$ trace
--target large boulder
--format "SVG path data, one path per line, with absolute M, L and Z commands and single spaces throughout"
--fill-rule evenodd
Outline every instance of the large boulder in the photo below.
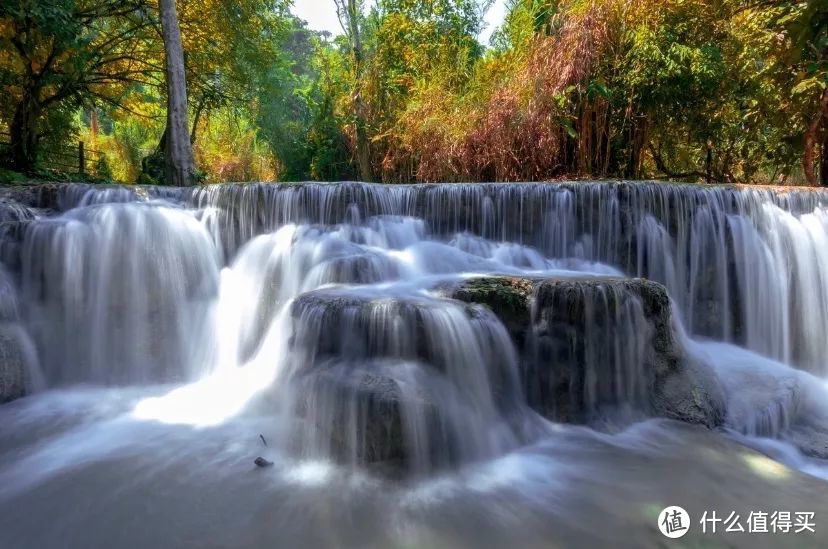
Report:
M 341 463 L 357 466 L 368 466 L 393 476 L 428 471 L 457 462 L 457 433 L 451 429 L 451 418 L 446 416 L 434 400 L 440 400 L 415 373 L 423 374 L 426 370 L 420 364 L 389 360 L 376 360 L 364 362 L 331 362 L 310 368 L 293 380 L 294 412 L 311 425 L 298 425 L 293 437 L 302 456 L 331 457 Z
M 494 314 L 483 306 L 415 294 L 392 297 L 334 288 L 309 292 L 298 297 L 292 305 L 293 331 L 290 341 L 291 361 L 286 373 L 296 415 L 305 419 L 294 436 L 302 456 L 331 457 L 348 465 L 379 467 L 398 475 L 425 474 L 442 468 L 499 455 L 523 441 L 522 403 L 516 359 L 510 338 Z
M 17 324 L 4 322 L 0 324 L 0 404 L 25 396 L 29 392 L 31 385 L 28 365 L 31 361 L 32 353 L 31 345 L 25 333 Z
M 503 326 L 488 308 L 477 305 L 468 305 L 447 299 L 437 299 L 416 294 L 391 297 L 334 288 L 313 291 L 300 295 L 292 305 L 294 332 L 290 342 L 299 368 L 333 359 L 356 361 L 388 358 L 425 364 L 461 384 L 466 384 L 465 390 L 482 398 L 489 398 L 494 394 L 503 405 L 512 405 L 516 403 L 518 381 L 513 347 Z
M 487 306 L 504 322 L 520 352 L 520 369 L 524 391 L 531 407 L 549 419 L 566 422 L 591 422 L 622 413 L 657 415 L 712 427 L 722 424 L 724 416 L 724 393 L 714 372 L 709 366 L 687 352 L 675 329 L 670 301 L 664 286 L 648 280 L 604 277 L 541 279 L 506 277 L 486 277 L 465 281 L 445 291 L 447 296 Z
M 11 277 L 0 267 L 0 403 L 4 403 L 23 396 L 29 392 L 32 386 L 31 371 L 36 361 L 33 347 L 30 339 L 19 322 L 17 300 L 17 291 Z

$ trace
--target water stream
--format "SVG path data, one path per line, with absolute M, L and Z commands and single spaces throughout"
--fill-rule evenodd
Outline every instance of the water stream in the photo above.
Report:
M 828 192 L 640 183 L 382 185 L 317 183 L 297 185 L 226 185 L 191 189 L 61 186 L 0 203 L 0 344 L 13 340 L 14 359 L 25 367 L 26 396 L 0 406 L 0 547 L 441 547 L 568 546 L 662 547 L 656 516 L 666 505 L 681 505 L 697 518 L 704 512 L 814 511 L 816 534 L 706 537 L 694 525 L 685 546 L 820 547 L 828 540 Z M 688 369 L 708 372 L 720 393 L 721 417 L 705 426 L 662 417 L 648 360 L 666 329 Z M 494 309 L 452 295 L 453 287 L 494 275 L 525 281 L 557 280 L 567 291 L 529 289 L 533 327 L 522 333 Z M 639 276 L 665 285 L 670 301 L 661 312 L 623 279 Z M 259 455 L 274 464 L 263 469 L 252 464 Z

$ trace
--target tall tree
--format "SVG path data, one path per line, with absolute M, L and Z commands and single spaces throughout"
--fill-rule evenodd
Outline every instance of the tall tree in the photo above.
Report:
M 153 64 L 152 23 L 145 0 L 126 0 L 119 2 L 104 0 L 8 0 L 0 4 L 0 110 L 9 123 L 12 145 L 10 158 L 12 166 L 20 171 L 31 172 L 35 167 L 47 115 L 62 107 L 96 101 L 122 107 L 123 95 L 133 83 L 156 84 L 159 72 Z
M 191 141 L 195 142 L 199 128 L 199 122 L 208 119 L 211 113 L 220 109 L 229 108 L 239 112 L 253 110 L 264 81 L 269 80 L 271 69 L 282 70 L 286 62 L 285 46 L 290 37 L 292 22 L 287 0 L 179 0 L 178 12 L 183 48 L 186 53 L 185 64 L 188 98 L 191 108 Z
M 816 151 L 820 144 L 819 134 L 828 135 L 828 0 L 809 0 L 802 2 L 784 2 L 778 20 L 779 25 L 789 34 L 792 45 L 792 56 L 787 61 L 797 69 L 793 91 L 802 95 L 806 100 L 805 128 L 802 161 L 803 172 L 810 185 L 828 185 L 828 161 L 826 147 L 828 137 L 822 137 L 821 159 L 816 163 Z M 816 171 L 818 163 L 822 174 L 818 177 Z
M 822 92 L 818 108 L 816 113 L 808 125 L 804 134 L 804 149 L 802 162 L 804 174 L 808 183 L 815 186 L 818 182 L 817 175 L 815 169 L 815 151 L 817 146 L 820 129 L 828 136 L 828 86 Z M 828 151 L 825 150 L 828 143 L 828 138 L 823 138 L 820 164 L 821 174 L 819 179 L 819 183 L 824 186 L 828 185 L 828 174 L 826 174 L 826 167 Z
M 355 154 L 360 176 L 363 181 L 373 181 L 370 146 L 367 128 L 367 106 L 363 96 L 364 76 L 364 58 L 365 54 L 361 28 L 363 18 L 362 9 L 363 0 L 334 0 L 340 23 L 348 40 L 352 72 L 352 89 L 351 100 L 353 112 L 355 140 Z
M 168 184 L 176 186 L 189 186 L 195 182 L 195 169 L 189 132 L 186 81 L 185 76 L 184 57 L 177 14 L 174 0 L 160 0 L 159 6 L 160 10 L 162 34 L 164 44 L 167 91 L 167 125 L 165 141 L 165 179 Z
M 823 118 L 823 138 L 821 154 L 821 177 L 820 184 L 824 187 L 828 187 L 828 113 Z

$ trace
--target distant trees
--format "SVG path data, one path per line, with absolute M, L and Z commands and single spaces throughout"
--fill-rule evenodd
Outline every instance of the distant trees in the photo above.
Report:
M 511 0 L 507 18 L 487 48 L 478 42 L 488 0 L 320 0 L 319 9 L 335 9 L 343 28 L 337 37 L 314 32 L 290 14 L 288 0 L 169 0 L 57 0 L 10 0 L 0 7 L 0 125 L 8 128 L 13 143 L 6 160 L 18 170 L 32 171 L 45 140 L 66 140 L 77 134 L 106 152 L 113 176 L 126 180 L 163 181 L 164 155 L 174 120 L 181 150 L 191 143 L 195 165 L 209 181 L 249 179 L 359 179 L 370 181 L 540 180 L 561 177 L 610 177 L 743 182 L 828 182 L 828 6 L 824 0 L 742 2 L 738 0 Z M 175 78 L 166 79 L 161 7 L 177 8 L 183 62 L 174 64 Z
M 771 2 L 647 0 L 632 2 L 625 0 L 515 0 L 503 27 L 495 35 L 492 48 L 481 56 L 458 54 L 458 44 L 465 42 L 461 31 L 445 41 L 428 33 L 421 12 L 430 13 L 442 37 L 458 18 L 446 14 L 475 13 L 457 1 L 410 2 L 391 0 L 377 3 L 378 52 L 372 59 L 382 79 L 394 85 L 393 104 L 380 95 L 375 102 L 383 113 L 395 113 L 371 139 L 388 145 L 381 161 L 385 180 L 517 180 L 567 177 L 660 177 L 685 180 L 778 182 L 804 179 L 814 184 L 820 150 L 824 151 L 825 119 L 820 100 L 826 88 L 826 3 L 822 0 L 803 2 Z M 387 62 L 382 52 L 399 51 L 397 64 Z M 472 24 L 465 35 L 476 33 Z
M 367 107 L 364 95 L 365 77 L 365 58 L 366 54 L 362 37 L 364 21 L 363 8 L 364 0 L 334 0 L 340 23 L 347 39 L 347 56 L 351 88 L 350 107 L 353 120 L 354 146 L 355 155 L 360 176 L 363 181 L 373 181 L 370 145 L 367 133 Z

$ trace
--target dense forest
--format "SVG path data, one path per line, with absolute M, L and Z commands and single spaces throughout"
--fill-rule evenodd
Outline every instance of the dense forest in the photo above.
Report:
M 343 29 L 337 36 L 313 31 L 291 13 L 291 0 L 180 0 L 166 3 L 177 9 L 187 100 L 183 118 L 168 116 L 169 72 L 165 70 L 164 0 L 5 0 L 0 7 L 0 145 L 4 177 L 63 177 L 77 173 L 78 142 L 86 148 L 87 177 L 131 183 L 162 183 L 169 120 L 186 120 L 198 181 L 301 180 L 354 180 L 396 182 L 549 180 L 559 178 L 646 178 L 699 181 L 828 185 L 828 0 L 510 0 L 506 18 L 487 45 L 478 41 L 488 0 L 315 0 L 321 9 L 336 10 Z

